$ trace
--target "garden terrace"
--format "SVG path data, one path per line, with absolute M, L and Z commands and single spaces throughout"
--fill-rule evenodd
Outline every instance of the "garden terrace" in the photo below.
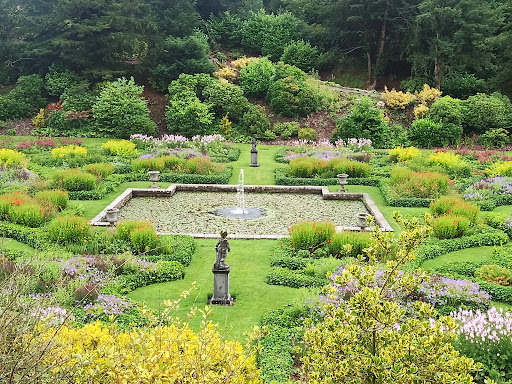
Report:
M 280 201 L 273 206 L 280 207 L 289 212 L 291 207 L 301 202 L 293 198 L 301 196 L 308 197 L 322 196 L 312 201 L 304 201 L 304 205 L 296 207 L 289 222 L 279 221 L 279 216 L 284 212 L 279 212 L 275 215 L 268 218 L 259 219 L 251 225 L 246 225 L 246 230 L 232 233 L 232 238 L 247 239 L 277 239 L 286 235 L 288 227 L 292 224 L 305 218 L 321 220 L 331 219 L 337 226 L 337 231 L 355 231 L 360 230 L 356 223 L 355 217 L 356 213 L 368 213 L 375 218 L 375 222 L 384 231 L 394 231 L 367 193 L 347 193 L 329 192 L 328 187 L 310 186 L 257 186 L 249 185 L 244 187 L 250 205 L 250 196 L 257 196 L 259 200 L 269 196 L 281 197 Z M 166 189 L 139 189 L 131 188 L 126 190 L 91 221 L 91 225 L 102 226 L 108 226 L 106 219 L 107 210 L 114 209 L 121 209 L 120 215 L 123 216 L 123 210 L 138 198 L 172 198 L 178 196 L 177 193 L 214 193 L 233 194 L 226 201 L 226 205 L 232 204 L 238 187 L 234 185 L 180 184 L 173 184 Z M 202 222 L 214 220 L 203 215 L 191 217 L 184 214 L 183 206 L 174 206 L 168 205 L 159 212 L 159 207 L 166 201 L 152 202 L 148 219 L 154 221 L 160 234 L 169 234 L 169 231 L 159 227 L 158 218 L 164 216 L 179 216 L 179 222 L 172 223 L 177 225 L 176 232 L 183 234 L 188 234 L 197 238 L 218 238 L 216 231 L 224 226 L 235 230 L 240 227 L 241 221 L 218 218 L 218 222 L 213 222 L 204 233 L 191 233 L 189 228 L 197 228 L 202 226 Z M 181 232 L 179 223 L 188 223 L 187 230 Z M 138 206 L 136 218 L 145 217 Z M 214 199 L 210 195 L 202 200 L 203 204 Z M 275 221 L 277 225 L 265 225 L 265 221 Z M 334 201 L 344 202 L 343 206 L 336 205 Z M 314 214 L 318 211 L 323 211 L 324 216 Z M 285 198 L 294 199 L 294 203 L 287 202 Z M 314 210 L 309 209 L 311 203 L 316 205 Z M 187 204 L 186 198 L 181 199 L 183 205 Z M 340 222 L 340 215 L 346 215 Z M 244 219 L 245 224 L 252 222 Z M 202 209 L 204 214 L 210 211 Z M 345 214 L 344 210 L 351 212 Z M 263 228 L 258 231 L 258 226 Z

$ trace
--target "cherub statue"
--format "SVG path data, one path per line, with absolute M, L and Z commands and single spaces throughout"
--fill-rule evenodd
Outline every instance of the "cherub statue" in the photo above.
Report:
M 225 265 L 225 260 L 229 251 L 230 251 L 230 247 L 229 243 L 227 239 L 227 231 L 221 231 L 221 237 L 218 241 L 215 247 L 216 251 L 216 260 L 213 268 L 216 270 L 224 270 L 229 269 L 229 265 Z

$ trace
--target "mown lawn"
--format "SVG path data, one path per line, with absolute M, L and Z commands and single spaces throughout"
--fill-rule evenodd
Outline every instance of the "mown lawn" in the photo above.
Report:
M 221 335 L 226 338 L 245 341 L 244 334 L 260 323 L 262 315 L 270 310 L 279 308 L 291 303 L 300 301 L 311 294 L 308 290 L 268 285 L 264 282 L 270 266 L 270 259 L 273 249 L 279 244 L 274 240 L 230 240 L 231 250 L 225 262 L 231 266 L 230 279 L 230 293 L 237 298 L 233 306 L 213 306 L 213 313 L 210 320 L 218 324 Z M 143 302 L 152 309 L 159 310 L 163 301 L 179 299 L 181 293 L 191 287 L 193 282 L 196 282 L 196 289 L 185 299 L 180 304 L 180 309 L 173 314 L 181 319 L 186 319 L 191 307 L 202 309 L 207 305 L 208 295 L 213 295 L 213 278 L 212 267 L 215 260 L 215 245 L 218 240 L 196 240 L 197 247 L 190 266 L 186 268 L 185 278 L 178 281 L 156 284 L 138 289 L 130 293 L 128 297 L 134 300 Z M 199 313 L 191 322 L 191 327 L 197 331 L 200 327 L 202 317 Z

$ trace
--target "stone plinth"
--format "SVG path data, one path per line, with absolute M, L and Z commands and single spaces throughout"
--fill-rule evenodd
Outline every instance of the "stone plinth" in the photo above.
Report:
M 259 167 L 258 160 L 258 151 L 255 149 L 251 149 L 251 162 L 250 167 Z
M 213 296 L 210 300 L 210 305 L 233 305 L 233 299 L 229 292 L 229 278 L 230 266 L 226 269 L 221 270 L 217 269 L 212 269 L 214 276 L 214 292 Z

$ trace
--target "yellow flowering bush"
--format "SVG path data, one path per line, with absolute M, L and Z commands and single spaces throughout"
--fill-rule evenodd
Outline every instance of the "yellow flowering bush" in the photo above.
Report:
M 499 162 L 493 163 L 491 167 L 486 169 L 487 174 L 491 177 L 502 176 L 512 176 L 512 161 L 497 161 Z
M 226 80 L 231 83 L 237 78 L 237 72 L 231 68 L 229 67 L 224 67 L 213 73 L 213 76 L 219 79 L 219 80 L 223 79 Z
M 413 146 L 405 148 L 398 146 L 398 147 L 391 149 L 388 151 L 391 161 L 396 162 L 404 162 L 415 159 L 421 157 L 421 153 L 419 149 Z
M 469 164 L 462 159 L 459 155 L 448 152 L 439 152 L 429 155 L 429 163 L 433 165 L 437 165 L 443 168 L 450 174 L 455 176 L 468 177 L 470 174 L 470 168 Z
M 199 333 L 193 332 L 187 324 L 162 326 L 146 329 L 134 329 L 130 331 L 120 331 L 115 324 L 104 326 L 99 321 L 80 328 L 72 328 L 64 325 L 58 330 L 51 328 L 43 332 L 38 340 L 42 343 L 49 343 L 48 352 L 43 363 L 56 375 L 64 373 L 70 383 L 100 383 L 104 384 L 139 383 L 176 383 L 245 384 L 260 383 L 259 372 L 256 368 L 254 357 L 245 355 L 241 344 L 235 341 L 226 341 L 220 337 L 214 325 L 207 321 Z
M 424 84 L 422 91 L 421 91 L 416 95 L 421 104 L 430 105 L 431 105 L 441 97 L 442 93 L 443 92 L 435 88 L 430 87 L 428 84 Z
M 426 117 L 427 113 L 428 115 L 429 108 L 427 105 L 422 103 L 415 107 L 413 112 L 414 112 L 415 119 L 420 119 Z
M 101 148 L 107 151 L 111 155 L 115 156 L 128 157 L 134 157 L 140 155 L 136 148 L 136 144 L 130 141 L 126 140 L 111 140 L 102 144 Z
M 87 154 L 87 148 L 75 145 L 66 145 L 68 146 L 59 147 L 52 149 L 52 158 L 57 159 L 63 159 L 77 157 L 85 157 Z
M 395 109 L 405 109 L 408 104 L 415 99 L 414 95 L 408 92 L 405 93 L 401 91 L 397 91 L 393 88 L 390 92 L 385 86 L 385 90 L 382 94 L 382 98 L 388 107 Z
M 243 67 L 247 66 L 251 62 L 259 60 L 259 58 L 253 57 L 242 57 L 242 58 L 235 60 L 231 62 L 231 65 L 238 70 L 239 70 Z
M 15 150 L 10 149 L 0 148 L 0 166 L 7 168 L 22 168 L 27 165 L 29 160 L 27 158 L 24 154 Z

